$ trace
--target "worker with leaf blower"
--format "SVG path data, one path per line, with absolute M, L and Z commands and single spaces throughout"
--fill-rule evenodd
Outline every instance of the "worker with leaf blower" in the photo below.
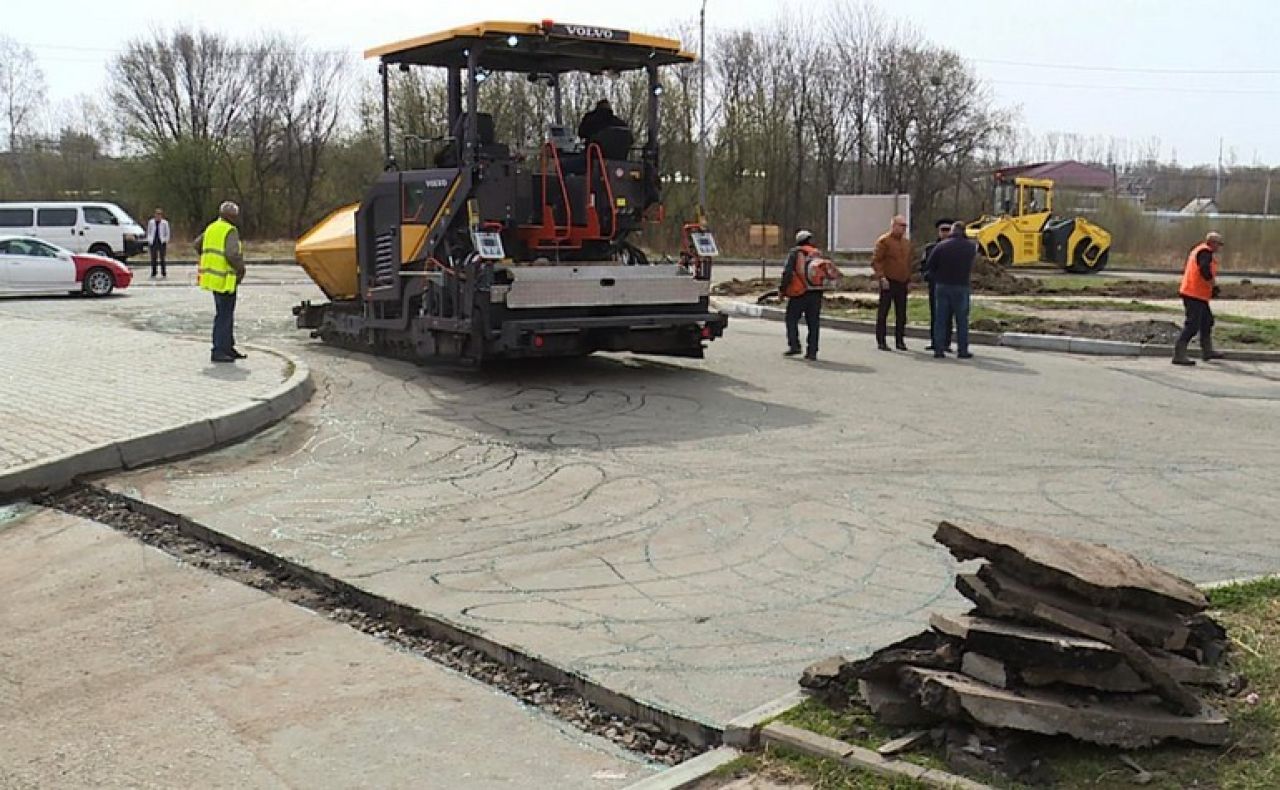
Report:
M 799 323 L 803 315 L 807 329 L 805 359 L 812 361 L 817 359 L 821 307 L 823 303 L 823 291 L 833 285 L 840 277 L 840 272 L 830 260 L 823 257 L 818 249 L 812 242 L 812 233 L 807 230 L 799 230 L 795 237 L 796 246 L 791 249 L 784 265 L 780 293 L 788 299 L 785 316 L 788 348 L 784 356 L 795 356 L 800 354 Z

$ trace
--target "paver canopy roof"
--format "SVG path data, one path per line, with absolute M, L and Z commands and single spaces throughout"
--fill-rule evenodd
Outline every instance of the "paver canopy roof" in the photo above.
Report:
M 621 30 L 545 20 L 539 23 L 491 21 L 477 23 L 388 44 L 367 50 L 364 56 L 381 58 L 384 62 L 431 66 L 465 66 L 468 50 L 482 42 L 486 44 L 479 56 L 479 65 L 487 70 L 538 73 L 627 71 L 654 65 L 659 66 L 691 62 L 696 59 L 694 54 L 681 50 L 680 41 Z

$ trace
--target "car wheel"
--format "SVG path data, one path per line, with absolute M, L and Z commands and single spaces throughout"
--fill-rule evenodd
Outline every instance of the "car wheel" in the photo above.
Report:
M 99 255 L 104 257 L 113 258 L 114 254 L 111 247 L 107 244 L 103 243 L 96 243 L 89 248 L 88 252 L 92 254 Z
M 95 268 L 87 272 L 83 281 L 83 290 L 85 294 L 96 297 L 104 297 L 113 292 L 115 285 L 115 280 L 112 274 L 105 268 Z

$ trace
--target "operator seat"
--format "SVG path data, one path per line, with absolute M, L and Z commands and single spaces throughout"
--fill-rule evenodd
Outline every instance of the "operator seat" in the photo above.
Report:
M 481 160 L 492 161 L 510 159 L 510 146 L 495 142 L 495 126 L 492 113 L 476 113 L 478 145 L 477 152 Z M 452 141 L 435 156 L 436 167 L 447 168 L 458 167 L 460 160 L 460 150 L 465 131 L 466 117 L 464 113 L 456 119 L 452 132 Z
M 605 160 L 626 160 L 634 141 L 634 136 L 630 128 L 623 126 L 611 126 L 599 130 L 590 141 L 599 144 Z

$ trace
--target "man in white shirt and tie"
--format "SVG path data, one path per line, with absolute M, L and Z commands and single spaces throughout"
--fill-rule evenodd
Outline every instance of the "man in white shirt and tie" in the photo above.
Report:
M 147 236 L 150 250 L 151 264 L 151 278 L 156 278 L 158 265 L 161 278 L 167 278 L 166 265 L 166 252 L 171 233 L 170 225 L 161 208 L 156 208 L 153 217 L 147 221 Z

